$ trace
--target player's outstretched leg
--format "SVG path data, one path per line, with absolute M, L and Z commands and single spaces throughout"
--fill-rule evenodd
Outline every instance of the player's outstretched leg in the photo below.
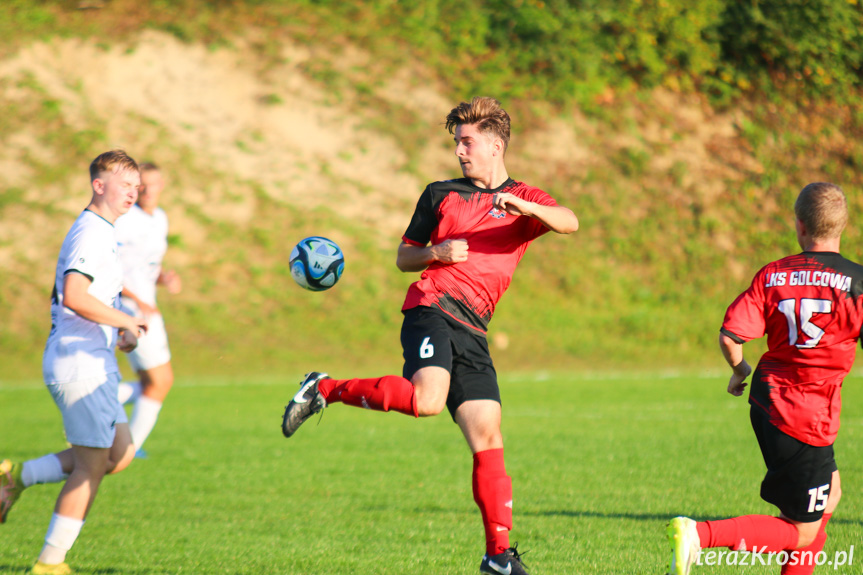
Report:
M 291 437 L 304 422 L 314 414 L 319 412 L 327 406 L 327 402 L 318 390 L 318 383 L 329 376 L 325 373 L 317 372 L 310 372 L 300 384 L 300 388 L 285 409 L 282 426 L 282 430 L 285 437 Z
M 0 462 L 0 523 L 4 523 L 9 511 L 24 490 L 24 486 L 21 478 L 22 464 L 7 459 Z
M 480 573 L 491 575 L 529 575 L 525 567 L 517 550 L 517 543 L 515 546 L 507 549 L 502 553 L 490 556 L 488 554 L 484 555 L 480 567 Z
M 689 575 L 692 566 L 696 561 L 701 550 L 700 540 L 695 521 L 685 517 L 675 517 L 667 525 L 667 535 L 672 551 L 668 572 L 668 575 Z

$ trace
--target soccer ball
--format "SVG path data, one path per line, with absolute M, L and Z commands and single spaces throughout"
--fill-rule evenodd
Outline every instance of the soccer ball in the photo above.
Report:
M 336 243 L 324 237 L 312 236 L 301 240 L 293 249 L 290 256 L 290 263 L 291 275 L 298 285 L 310 291 L 324 291 L 334 286 L 341 276 L 344 269 L 344 256 L 342 251 Z

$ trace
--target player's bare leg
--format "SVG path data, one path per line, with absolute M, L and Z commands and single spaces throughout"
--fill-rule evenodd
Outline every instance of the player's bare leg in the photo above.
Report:
M 71 449 L 59 454 L 66 460 L 71 452 L 73 468 L 58 497 L 42 551 L 32 572 L 51 574 L 68 572 L 68 566 L 64 563 L 66 554 L 76 540 L 97 493 L 102 480 L 106 474 L 119 472 L 127 466 L 135 456 L 128 424 L 116 424 L 114 442 L 110 448 L 95 448 L 73 445 Z
M 139 372 L 141 379 L 142 391 L 142 395 L 159 402 L 164 402 L 174 383 L 174 375 L 171 363 L 169 362 L 160 366 Z
M 841 484 L 838 470 L 834 471 L 831 478 L 831 488 L 821 521 L 806 523 L 792 522 L 797 526 L 800 537 L 798 544 L 799 560 L 793 565 L 789 562 L 782 566 L 781 575 L 812 575 L 816 564 L 815 559 L 823 549 L 827 538 L 826 527 L 841 498 Z
M 74 467 L 74 458 L 72 449 L 67 449 L 61 452 L 48 454 L 38 458 L 19 463 L 7 459 L 0 462 L 0 523 L 4 523 L 11 508 L 26 488 L 39 484 L 59 483 L 66 480 Z
M 450 383 L 450 373 L 445 368 L 434 366 L 430 366 L 419 369 L 410 380 L 415 389 L 417 413 L 419 417 L 425 417 L 438 415 L 445 409 Z
M 739 541 L 745 541 L 746 548 L 765 550 L 763 552 L 798 551 L 800 560 L 794 564 L 786 563 L 782 568 L 781 575 L 812 575 L 815 565 L 812 559 L 823 549 L 826 539 L 826 527 L 841 498 L 841 485 L 838 470 L 832 473 L 830 490 L 822 519 L 812 522 L 795 521 L 782 515 L 778 517 L 762 516 L 745 516 L 724 520 L 699 523 L 684 517 L 676 517 L 669 523 L 667 532 L 672 551 L 669 573 L 673 575 L 688 575 L 699 551 L 703 547 L 724 547 L 741 548 Z
M 509 532 L 512 527 L 512 490 L 511 479 L 506 473 L 503 454 L 503 443 L 501 431 L 501 405 L 495 400 L 473 400 L 463 403 L 456 411 L 455 418 L 474 456 L 473 477 L 473 488 L 474 498 L 481 512 L 486 536 L 486 551 L 480 566 L 480 572 L 492 575 L 527 575 L 527 570 L 521 561 L 516 546 L 509 546 Z
M 172 387 L 174 382 L 174 376 L 172 366 L 169 362 L 154 368 L 139 371 L 141 391 L 141 395 L 137 398 L 129 424 L 136 450 L 140 458 L 145 454 L 141 450 L 144 443 L 154 428 L 164 401 Z

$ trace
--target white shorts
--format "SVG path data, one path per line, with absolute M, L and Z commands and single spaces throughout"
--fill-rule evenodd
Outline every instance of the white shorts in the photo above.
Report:
M 94 378 L 68 383 L 46 385 L 61 413 L 67 441 L 73 445 L 96 448 L 110 448 L 113 444 L 115 436 L 115 424 L 128 422 L 125 411 L 117 399 L 118 385 L 120 378 L 119 373 L 111 373 L 102 378 Z
M 153 369 L 170 362 L 171 356 L 166 331 L 161 313 L 147 316 L 148 328 L 146 333 L 139 338 L 137 347 L 131 352 L 127 354 L 129 362 L 135 372 Z

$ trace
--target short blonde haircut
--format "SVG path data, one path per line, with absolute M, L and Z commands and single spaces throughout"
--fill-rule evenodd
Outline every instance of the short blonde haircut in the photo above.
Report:
M 449 113 L 446 118 L 446 128 L 450 133 L 454 133 L 455 128 L 459 125 L 471 124 L 476 126 L 480 133 L 493 136 L 502 140 L 504 144 L 504 152 L 510 139 L 510 118 L 508 114 L 501 106 L 499 101 L 490 97 L 473 97 L 470 103 L 462 102 Z
M 135 171 L 140 171 L 138 165 L 135 160 L 128 155 L 124 150 L 116 149 L 101 154 L 92 161 L 89 167 L 91 182 L 100 177 L 100 175 L 106 172 L 112 172 L 128 170 Z
M 803 224 L 811 237 L 822 240 L 840 237 L 848 221 L 847 201 L 843 190 L 837 185 L 831 183 L 817 182 L 808 184 L 800 193 L 795 203 L 795 215 Z

